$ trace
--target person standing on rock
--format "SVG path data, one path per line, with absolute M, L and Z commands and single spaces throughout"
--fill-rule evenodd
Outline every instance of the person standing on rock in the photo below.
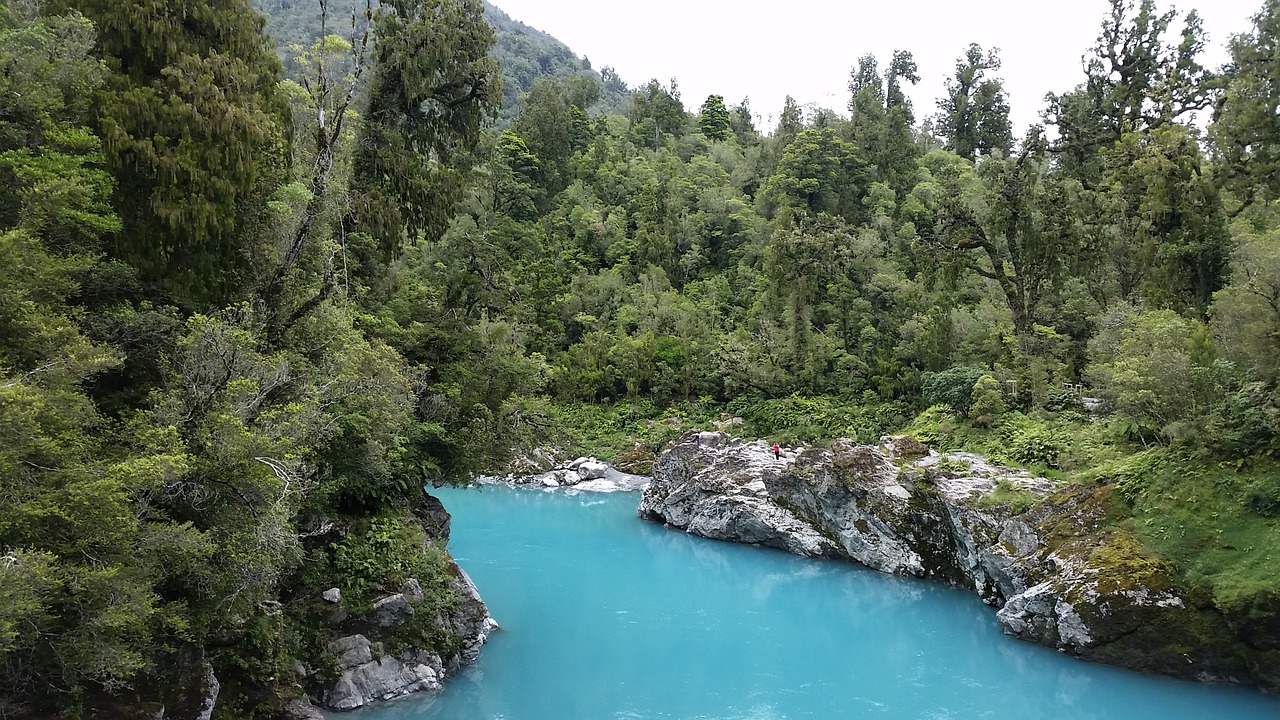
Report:
M 780 459 L 780 448 L 779 444 L 775 442 L 772 447 L 772 450 L 775 456 L 775 460 Z

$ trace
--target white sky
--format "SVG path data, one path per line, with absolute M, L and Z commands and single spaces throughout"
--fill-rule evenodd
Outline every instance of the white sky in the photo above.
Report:
M 1003 76 L 1017 133 L 1038 119 L 1045 93 L 1068 91 L 1083 80 L 1080 57 L 1092 46 L 1109 5 L 1108 0 L 917 0 L 910 2 L 851 0 L 787 0 L 783 2 L 720 0 L 497 0 L 496 4 L 515 19 L 550 34 L 590 59 L 595 69 L 612 65 L 633 88 L 655 77 L 665 84 L 675 76 L 685 105 L 694 112 L 710 93 L 722 94 L 731 106 L 749 96 L 753 110 L 769 128 L 789 93 L 801 104 L 812 103 L 844 113 L 848 102 L 847 79 L 859 55 L 875 53 L 883 67 L 895 48 L 913 52 L 922 81 L 911 93 L 917 117 L 935 114 L 944 79 L 953 72 L 955 61 L 971 42 L 1000 49 Z M 1214 68 L 1226 61 L 1225 44 L 1231 35 L 1251 29 L 1249 18 L 1261 8 L 1263 0 L 1183 0 L 1175 6 L 1181 11 L 1199 9 L 1209 38 L 1204 64 Z

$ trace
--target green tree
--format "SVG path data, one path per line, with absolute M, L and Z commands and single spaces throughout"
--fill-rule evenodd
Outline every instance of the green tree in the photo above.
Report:
M 1158 15 L 1153 0 L 1113 0 L 1092 54 L 1085 58 L 1086 81 L 1070 93 L 1048 96 L 1047 120 L 1058 129 L 1059 138 L 1054 147 L 1060 153 L 1065 167 L 1090 187 L 1100 176 L 1096 153 L 1130 132 L 1143 132 L 1174 122 L 1187 114 L 1210 106 L 1215 76 L 1198 63 L 1205 43 L 1202 21 L 1194 10 L 1182 18 L 1181 38 L 1172 42 L 1165 38 L 1179 17 L 1173 10 Z
M 969 160 L 996 152 L 1007 156 L 1012 148 L 1012 139 L 1008 104 L 1001 79 L 987 75 L 999 71 L 1001 64 L 997 50 L 993 49 L 984 54 L 983 50 L 978 44 L 971 44 L 962 57 L 957 60 L 955 74 L 945 82 L 946 95 L 937 102 L 940 112 L 937 127 L 946 142 L 946 148 Z
M 1233 212 L 1238 213 L 1257 201 L 1265 203 L 1280 197 L 1280 69 L 1275 61 L 1280 33 L 1280 2 L 1266 0 L 1261 10 L 1253 17 L 1254 31 L 1233 36 L 1228 45 L 1232 60 L 1225 70 L 1222 95 L 1216 104 L 1209 137 L 1220 165 L 1221 184 L 1232 192 L 1238 204 Z
M 484 119 L 492 114 L 500 101 L 501 89 L 496 62 L 487 55 L 495 37 L 478 0 L 386 0 L 374 16 L 374 31 L 378 40 L 373 54 L 368 106 L 358 135 L 352 182 L 355 229 L 371 234 L 379 243 L 378 253 L 386 260 L 397 255 L 404 241 L 420 235 L 437 236 L 447 227 L 452 208 L 463 192 L 463 177 L 455 163 L 473 147 Z
M 741 103 L 731 108 L 730 123 L 733 131 L 737 137 L 739 145 L 747 148 L 758 144 L 761 138 L 755 124 L 755 119 L 750 104 L 749 98 L 744 98 Z
M 710 95 L 703 104 L 701 108 L 698 121 L 699 129 L 707 138 L 717 141 L 727 140 L 732 130 L 730 114 L 724 103 L 723 97 L 719 95 Z
M 687 122 L 687 115 L 682 104 L 677 83 L 673 78 L 668 88 L 652 78 L 648 83 L 634 91 L 628 116 L 632 124 L 632 135 L 635 142 L 641 145 L 651 145 L 656 150 L 661 144 L 661 133 L 666 133 L 678 138 L 684 135 Z
M 1232 258 L 1232 276 L 1228 285 L 1215 294 L 1212 309 L 1212 325 L 1224 355 L 1254 376 L 1273 383 L 1280 379 L 1280 355 L 1276 351 L 1280 338 L 1280 236 L 1273 207 L 1268 207 L 1265 213 L 1254 212 L 1237 219 L 1232 228 L 1236 245 Z
M 199 0 L 179 6 L 165 0 L 54 0 L 52 9 L 72 8 L 83 12 L 100 30 L 99 47 L 110 72 L 95 97 L 96 128 L 104 139 L 109 168 L 120 184 L 114 201 L 124 226 L 110 244 L 113 254 L 139 269 L 143 279 L 180 302 L 219 305 L 244 288 L 254 259 L 262 252 L 257 241 L 266 223 L 266 199 L 283 177 L 282 105 L 276 94 L 282 70 L 261 18 L 246 0 Z
M 782 208 L 814 214 L 822 213 L 841 214 L 852 220 L 863 211 L 860 202 L 867 171 L 866 162 L 854 146 L 843 140 L 831 128 L 812 128 L 801 131 L 784 150 L 776 170 L 769 180 L 764 193 L 777 199 Z
M 804 127 L 804 120 L 802 111 L 794 99 L 788 95 L 784 101 L 784 105 L 779 116 L 779 120 L 774 135 L 777 150 L 779 154 L 799 133 Z
M 89 100 L 106 73 L 93 55 L 94 26 L 80 14 L 38 16 L 20 5 L 0 4 L 0 65 L 11 69 L 0 82 L 0 173 L 7 179 L 0 192 L 0 442 L 0 676 L 0 714 L 77 715 L 98 696 L 124 689 L 152 668 L 164 641 L 178 642 L 187 622 L 182 606 L 155 589 L 190 567 L 186 560 L 203 555 L 203 542 L 191 529 L 138 512 L 135 498 L 146 495 L 164 474 L 184 468 L 186 460 L 162 437 L 130 443 L 119 438 L 129 433 L 101 416 L 85 387 L 96 375 L 120 363 L 117 352 L 91 340 L 77 324 L 83 313 L 71 303 L 81 280 L 95 271 L 99 237 L 121 227 L 109 204 L 113 188 L 100 142 L 87 128 Z
M 906 193 L 913 181 L 916 160 L 919 154 L 914 138 L 915 117 L 909 100 L 903 88 L 904 83 L 918 84 L 918 68 L 910 52 L 898 50 L 894 52 L 890 63 L 881 77 L 876 57 L 869 55 L 860 58 L 849 85 L 851 96 L 850 105 L 849 138 L 873 166 L 872 178 L 889 185 L 896 192 Z
M 932 153 L 922 162 L 931 172 L 932 180 L 916 188 L 917 199 L 935 207 L 935 225 L 929 242 L 943 264 L 958 263 L 960 268 L 997 283 L 1009 309 L 1017 336 L 1029 340 L 1046 296 L 1064 276 L 1074 259 L 1084 237 L 1075 210 L 1079 205 L 1079 184 L 1053 170 L 1046 145 L 1036 130 L 1031 131 L 1017 156 L 1008 158 L 992 157 L 984 159 L 974 171 L 969 163 L 953 155 Z
M 522 107 L 513 124 L 513 129 L 527 143 L 529 150 L 538 160 L 542 167 L 541 185 L 550 196 L 562 190 L 570 183 L 570 163 L 576 154 L 587 150 L 593 133 L 590 121 L 584 111 L 599 98 L 600 86 L 590 78 L 576 77 L 567 79 L 545 78 L 536 82 L 530 92 L 523 100 Z
M 1128 298 L 1138 291 L 1155 306 L 1206 313 L 1213 294 L 1222 287 L 1229 269 L 1230 241 L 1216 187 L 1204 171 L 1198 144 L 1186 127 L 1170 125 L 1142 134 L 1130 133 L 1100 155 L 1104 176 L 1100 190 L 1109 221 L 1112 240 L 1104 253 L 1112 269 L 1120 297 Z
M 1095 388 L 1114 403 L 1118 411 L 1155 430 L 1167 429 L 1174 422 L 1195 417 L 1207 411 L 1214 399 L 1213 385 L 1203 371 L 1204 359 L 1193 355 L 1194 337 L 1204 329 L 1199 323 L 1185 318 L 1170 310 L 1139 312 L 1131 306 L 1119 304 L 1101 320 L 1100 332 L 1090 344 L 1091 363 L 1087 375 Z

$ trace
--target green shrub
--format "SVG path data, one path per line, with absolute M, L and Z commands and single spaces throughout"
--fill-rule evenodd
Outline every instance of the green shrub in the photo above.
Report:
M 960 420 L 946 405 L 934 405 L 922 412 L 907 426 L 905 433 L 915 438 L 926 445 L 944 450 L 949 446 L 946 440 L 957 428 L 960 424 Z
M 923 384 L 922 393 L 926 401 L 931 405 L 945 405 L 962 414 L 968 413 L 975 384 L 988 373 L 985 369 L 975 367 L 959 366 L 941 372 L 929 374 Z
M 1060 389 L 1049 391 L 1047 395 L 1043 406 L 1047 410 L 1055 412 L 1083 412 L 1084 408 L 1083 402 L 1078 394 L 1072 391 Z
M 980 507 L 986 508 L 999 506 L 1008 508 L 1015 514 L 1022 514 L 1032 509 L 1039 502 L 1039 498 L 1034 494 L 1026 489 L 1019 486 L 1006 479 L 997 479 L 995 490 L 990 494 L 981 498 L 978 503 Z
M 1059 468 L 1061 455 L 1067 450 L 1068 444 L 1062 436 L 1042 426 L 1030 426 L 1014 433 L 1008 447 L 1007 454 L 1016 461 L 1030 465 L 1041 465 L 1051 468 Z
M 1280 476 L 1268 475 L 1255 480 L 1246 487 L 1245 496 L 1245 505 L 1255 512 L 1266 517 L 1275 517 L 1280 516 Z
M 970 407 L 968 411 L 968 417 L 976 425 L 980 427 L 991 427 L 1007 409 L 1001 391 L 999 381 L 989 375 L 983 375 L 975 384 L 972 389 Z
M 883 435 L 894 431 L 907 422 L 909 415 L 905 405 L 897 402 L 877 402 L 864 397 L 857 401 L 828 396 L 805 397 L 794 396 L 786 398 L 732 402 L 728 409 L 747 420 L 747 435 L 778 438 L 783 437 L 812 442 L 817 440 L 847 437 L 869 444 L 877 441 Z
M 1262 383 L 1246 383 L 1239 390 L 1225 394 L 1213 407 L 1205 422 L 1203 440 L 1204 444 L 1219 455 L 1230 457 L 1249 456 L 1253 455 L 1280 457 L 1280 392 Z
M 968 473 L 971 468 L 970 463 L 964 460 L 945 457 L 939 460 L 935 465 L 936 471 L 948 473 Z
M 443 548 L 428 541 L 420 524 L 410 516 L 389 513 L 359 523 L 340 541 L 332 545 L 333 568 L 342 583 L 344 603 L 358 612 L 366 609 L 381 591 L 398 591 L 410 577 L 417 579 L 428 596 L 442 595 L 452 573 L 449 561 Z

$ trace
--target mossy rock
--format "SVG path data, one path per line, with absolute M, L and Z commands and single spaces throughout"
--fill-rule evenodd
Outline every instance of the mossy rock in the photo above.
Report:
M 617 454 L 613 460 L 614 466 L 620 471 L 636 475 L 651 475 L 657 454 L 651 445 L 644 443 L 637 443 L 630 449 Z

